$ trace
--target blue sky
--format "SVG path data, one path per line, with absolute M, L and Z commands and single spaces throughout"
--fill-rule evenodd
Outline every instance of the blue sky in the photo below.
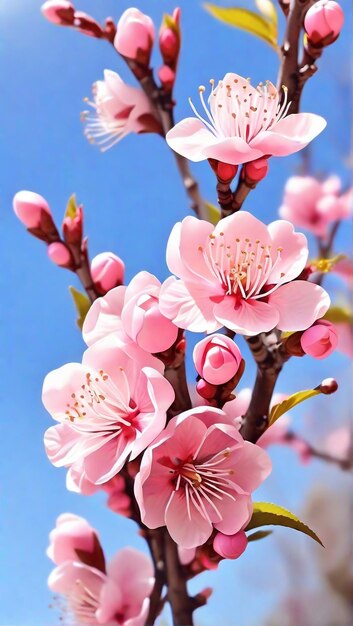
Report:
M 67 286 L 76 282 L 72 276 L 47 262 L 44 245 L 28 236 L 11 211 L 13 193 L 21 189 L 30 189 L 46 196 L 59 223 L 68 197 L 75 191 L 79 201 L 84 203 L 91 255 L 110 249 L 126 260 L 127 280 L 143 268 L 163 279 L 167 274 L 164 255 L 166 241 L 173 224 L 188 213 L 188 205 L 170 153 L 163 141 L 156 136 L 130 137 L 104 155 L 85 141 L 79 117 L 92 83 L 102 77 L 104 68 L 114 69 L 133 82 L 113 49 L 106 44 L 49 24 L 40 16 L 40 0 L 2 0 L 0 7 L 0 58 L 1 68 L 0 131 L 0 179 L 1 261 L 0 288 L 3 295 L 0 310 L 1 333 L 0 370 L 1 392 L 0 549 L 2 601 L 0 611 L 0 623 L 10 626 L 57 626 L 59 617 L 48 605 L 52 599 L 45 585 L 51 565 L 45 554 L 48 534 L 60 512 L 70 511 L 83 515 L 99 529 L 108 555 L 128 543 L 144 548 L 131 523 L 116 516 L 103 506 L 104 497 L 83 498 L 65 491 L 65 472 L 52 467 L 45 456 L 42 442 L 44 430 L 52 423 L 40 400 L 42 380 L 49 370 L 81 357 L 83 344 L 74 322 L 74 313 Z M 276 78 L 277 57 L 271 49 L 247 35 L 215 22 L 202 8 L 200 0 L 181 0 L 184 40 L 176 91 L 178 120 L 189 114 L 187 96 L 196 94 L 198 85 L 233 70 L 256 81 Z M 291 579 L 277 554 L 276 538 L 251 546 L 239 563 L 223 563 L 218 572 L 195 581 L 195 590 L 211 584 L 216 590 L 208 608 L 199 612 L 201 622 L 206 626 L 221 622 L 226 626 L 259 626 L 264 615 Z M 317 171 L 339 173 L 347 184 L 351 105 L 349 30 L 352 19 L 350 14 L 340 40 L 326 52 L 318 73 L 311 81 L 303 99 L 303 109 L 326 116 L 328 129 L 312 145 L 312 160 Z M 272 499 L 298 512 L 304 494 L 313 480 L 331 480 L 319 462 L 304 470 L 289 450 L 273 450 L 274 471 L 257 499 Z M 246 207 L 267 222 L 276 217 L 285 180 L 300 164 L 300 156 L 271 161 L 269 176 L 250 197 Z M 335 372 L 340 382 L 348 381 L 347 359 L 339 354 L 323 362 L 291 362 L 279 389 L 289 392 L 314 384 Z M 336 396 L 315 401 L 295 413 L 299 426 L 306 422 L 314 433 L 319 415 L 337 423 L 345 416 L 348 393 L 343 388 Z M 130 4 L 124 0 L 82 0 L 78 6 L 101 20 L 108 15 L 118 16 Z M 215 202 L 214 177 L 204 162 L 193 167 L 206 199 Z M 164 11 L 171 12 L 175 4 L 169 0 L 140 0 L 138 7 L 151 15 L 158 23 Z M 305 559 L 309 540 L 279 530 L 278 537 L 286 533 Z M 349 248 L 347 229 L 342 228 L 339 237 L 341 247 Z M 254 372 L 249 365 L 243 381 L 250 385 Z M 330 476 L 337 481 L 340 475 L 334 469 Z M 350 12 L 349 2 L 341 3 Z M 251 600 L 251 611 L 244 608 Z M 274 577 L 277 585 L 268 585 Z

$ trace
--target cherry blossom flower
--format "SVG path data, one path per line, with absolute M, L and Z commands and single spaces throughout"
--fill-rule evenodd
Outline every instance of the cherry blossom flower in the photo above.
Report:
M 190 216 L 174 226 L 167 247 L 167 261 L 169 269 L 182 280 L 171 277 L 163 284 L 160 295 L 160 308 L 163 314 L 171 319 L 177 326 L 196 332 L 212 332 L 224 326 L 235 331 L 249 336 L 268 331 L 277 326 L 281 330 L 304 330 L 325 313 L 329 305 L 329 296 L 321 287 L 304 280 L 295 280 L 304 268 L 308 257 L 307 240 L 303 234 L 295 232 L 289 222 L 281 220 L 271 223 L 268 227 L 249 213 L 241 211 L 223 219 L 215 227 L 210 223 Z
M 83 356 L 82 363 L 70 363 L 49 373 L 45 379 L 43 389 L 43 404 L 59 424 L 48 429 L 45 435 L 45 447 L 49 458 L 55 466 L 68 466 L 82 462 L 81 469 L 84 473 L 83 479 L 98 484 L 106 482 L 119 472 L 128 457 L 135 458 L 149 445 L 164 428 L 167 410 L 174 399 L 173 389 L 162 375 L 163 367 L 159 360 L 146 353 L 133 344 L 127 344 L 117 335 L 110 335 L 87 349 Z
M 302 149 L 318 135 L 326 126 L 325 120 L 316 114 L 302 113 L 287 115 L 290 104 L 287 100 L 287 89 L 284 85 L 284 102 L 280 105 L 280 95 L 274 85 L 268 81 L 253 88 L 249 81 L 234 73 L 227 73 L 215 88 L 213 79 L 210 83 L 212 87 L 207 106 L 204 97 L 205 87 L 201 86 L 199 92 L 202 107 L 204 111 L 204 116 L 200 115 L 190 99 L 190 105 L 196 117 L 189 117 L 176 124 L 167 134 L 166 139 L 170 147 L 183 156 L 193 161 L 199 161 L 207 159 L 214 159 L 233 165 L 249 162 L 264 156 L 286 156 Z
M 166 350 L 175 342 L 179 329 L 161 313 L 159 306 L 159 296 L 161 284 L 155 276 L 143 270 L 135 276 L 127 287 L 121 286 L 110 291 L 106 296 L 95 301 L 87 314 L 83 328 L 83 336 L 85 341 L 89 345 L 112 332 L 119 332 L 123 330 L 131 340 L 137 343 L 140 347 L 148 352 L 157 353 Z
M 50 536 L 50 544 L 47 550 L 47 556 L 58 565 L 69 560 L 77 560 L 77 555 L 76 550 L 93 553 L 97 539 L 97 531 L 91 527 L 89 523 L 83 518 L 74 514 L 68 513 L 63 513 L 57 519 L 56 528 L 51 531 Z
M 98 145 L 103 152 L 110 148 L 130 133 L 142 133 L 151 130 L 156 131 L 157 123 L 153 115 L 149 100 L 141 89 L 127 85 L 118 74 L 110 70 L 104 70 L 104 80 L 97 81 L 93 86 L 93 101 L 85 100 L 93 108 L 93 112 L 85 111 L 82 116 L 86 124 L 85 133 L 88 139 Z
M 353 214 L 353 188 L 341 194 L 341 182 L 338 177 L 332 176 L 321 182 L 315 178 L 310 176 L 293 176 L 287 180 L 284 192 L 283 203 L 279 210 L 280 216 L 292 222 L 295 226 L 304 228 L 321 238 L 325 238 L 328 233 L 328 228 L 332 222 L 344 219 Z
M 166 428 L 144 454 L 140 470 L 135 479 L 135 495 L 140 508 L 142 520 L 150 529 L 166 525 L 171 536 L 178 545 L 185 548 L 192 548 L 203 544 L 210 536 L 214 528 L 226 534 L 234 534 L 246 526 L 252 514 L 251 492 L 256 489 L 271 471 L 271 463 L 266 453 L 257 446 L 243 440 L 236 428 L 231 424 L 223 411 L 209 407 L 197 407 L 181 414 L 170 421 Z
M 149 604 L 149 596 L 153 587 L 153 567 L 150 559 L 145 555 L 132 548 L 128 547 L 119 551 L 108 564 L 106 573 L 77 561 L 66 561 L 51 572 L 48 581 L 49 588 L 54 592 L 65 596 L 67 601 L 69 610 L 78 624 L 95 625 L 143 626 L 146 620 Z

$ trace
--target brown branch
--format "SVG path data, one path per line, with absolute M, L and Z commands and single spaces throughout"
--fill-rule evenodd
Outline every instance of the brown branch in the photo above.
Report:
M 165 540 L 164 547 L 165 553 L 166 571 L 168 587 L 168 599 L 172 609 L 174 626 L 193 626 L 193 612 L 197 606 L 194 600 L 188 595 L 185 571 L 179 560 L 177 545 L 166 531 L 163 536 Z
M 293 431 L 289 431 L 286 436 L 286 440 L 290 442 L 292 439 L 299 440 L 304 443 L 307 449 L 308 454 L 313 457 L 328 463 L 335 465 L 339 467 L 344 471 L 348 471 L 353 470 L 353 449 L 348 454 L 346 458 L 340 458 L 333 455 L 327 452 L 319 450 L 313 446 L 300 436 L 296 435 Z

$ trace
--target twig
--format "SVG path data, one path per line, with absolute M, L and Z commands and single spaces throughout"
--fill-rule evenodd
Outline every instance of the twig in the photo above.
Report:
M 193 612 L 196 607 L 194 600 L 188 595 L 186 579 L 185 573 L 179 559 L 177 545 L 166 531 L 164 535 L 165 541 L 165 554 L 168 590 L 168 599 L 172 609 L 174 626 L 193 626 Z

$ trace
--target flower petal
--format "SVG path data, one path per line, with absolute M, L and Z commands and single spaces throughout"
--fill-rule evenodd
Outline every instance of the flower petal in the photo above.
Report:
M 280 260 L 271 272 L 267 280 L 267 284 L 279 284 L 283 282 L 289 282 L 298 276 L 304 268 L 308 257 L 308 247 L 307 240 L 304 234 L 295 232 L 293 225 L 289 222 L 284 220 L 277 220 L 268 225 L 268 229 L 272 238 L 274 254 L 277 255 L 277 249 L 281 247 Z
M 326 128 L 326 121 L 319 115 L 308 113 L 299 113 L 297 114 L 292 114 L 284 118 L 274 125 L 270 130 L 260 132 L 250 143 L 250 147 L 263 151 L 261 153 L 276 156 L 285 156 L 296 152 L 302 149 Z
M 269 296 L 269 305 L 277 310 L 279 314 L 279 319 L 277 326 L 280 330 L 291 331 L 305 330 L 312 325 L 315 321 L 323 316 L 329 308 L 330 302 L 329 296 L 323 288 L 307 281 L 297 280 L 285 285 L 280 286 L 279 289 Z
M 277 325 L 279 318 L 276 308 L 271 306 L 267 303 L 260 300 L 245 300 L 237 301 L 233 296 L 226 296 L 221 303 L 215 305 L 214 314 L 219 323 L 236 332 L 250 336 L 258 334 L 261 332 L 267 332 L 273 329 Z
M 210 143 L 202 149 L 205 158 L 209 158 L 216 159 L 225 163 L 236 165 L 248 162 L 257 159 L 264 155 L 264 152 L 256 147 L 252 147 L 243 139 L 239 137 L 230 137 Z
M 221 328 L 222 324 L 217 322 L 212 314 L 213 308 L 213 304 L 209 298 L 205 297 L 205 286 L 200 288 L 203 293 L 203 310 L 200 309 L 199 304 L 190 293 L 183 280 L 178 280 L 173 277 L 169 277 L 163 284 L 161 288 L 159 305 L 162 314 L 173 321 L 176 326 L 195 332 L 212 332 L 217 329 Z
M 194 162 L 205 160 L 207 157 L 204 153 L 204 149 L 213 144 L 218 139 L 205 126 L 198 118 L 188 117 L 176 124 L 166 135 L 166 140 L 169 146 L 176 152 Z

